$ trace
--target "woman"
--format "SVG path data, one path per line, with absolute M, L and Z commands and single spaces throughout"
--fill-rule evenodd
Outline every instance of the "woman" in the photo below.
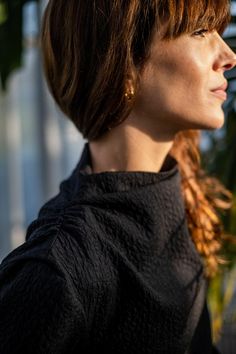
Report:
M 75 125 L 87 141 L 78 163 L 70 177 L 60 184 L 60 192 L 40 209 L 38 217 L 27 229 L 26 242 L 8 255 L 1 264 L 0 315 L 0 353 L 110 353 L 209 354 L 217 351 L 212 343 L 210 319 L 206 301 L 207 282 L 217 271 L 221 259 L 219 255 L 223 230 L 216 211 L 220 204 L 213 190 L 228 194 L 218 182 L 204 175 L 200 167 L 198 147 L 200 129 L 220 129 L 224 121 L 222 105 L 226 97 L 226 83 L 224 72 L 235 67 L 236 57 L 220 36 L 229 21 L 229 1 L 203 0 L 165 0 L 118 0 L 114 1 L 50 0 L 45 11 L 42 27 L 42 48 L 46 78 L 52 94 L 60 108 Z

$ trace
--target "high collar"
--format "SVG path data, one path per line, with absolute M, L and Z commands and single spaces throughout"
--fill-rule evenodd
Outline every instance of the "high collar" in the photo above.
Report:
M 71 181 L 73 190 L 73 199 L 81 205 L 85 204 L 116 215 L 123 214 L 128 219 L 139 226 L 139 230 L 143 229 L 144 234 L 148 233 L 149 237 L 156 237 L 162 229 L 162 240 L 167 240 L 184 223 L 186 218 L 184 202 L 182 197 L 181 188 L 181 178 L 177 162 L 174 158 L 168 155 L 165 165 L 169 167 L 158 172 L 132 171 L 114 171 L 95 173 L 89 173 L 85 171 L 91 166 L 91 158 L 88 141 L 84 146 L 80 159 L 71 177 Z
M 155 183 L 156 184 L 166 180 L 171 180 L 174 175 L 178 175 L 179 179 L 179 173 L 177 161 L 169 154 L 167 156 L 159 172 L 137 171 L 108 171 L 97 173 L 92 173 L 92 168 L 91 155 L 88 142 L 86 142 L 83 149 L 81 157 L 76 169 L 79 173 L 80 177 L 82 183 L 96 183 L 97 187 L 100 188 L 104 192 L 110 192 L 127 191 L 133 188 Z
M 129 191 L 134 188 L 143 187 L 150 185 L 155 185 L 159 187 L 158 190 L 164 183 L 164 187 L 168 182 L 175 185 L 180 183 L 180 174 L 177 161 L 169 154 L 167 156 L 159 172 L 139 171 L 107 171 L 96 173 L 92 173 L 92 168 L 91 155 L 88 141 L 84 145 L 80 159 L 76 167 L 73 172 L 73 177 L 75 176 L 79 179 L 79 183 L 77 186 L 80 190 L 83 184 L 83 190 L 87 186 L 96 190 L 97 193 L 101 192 L 108 193 Z

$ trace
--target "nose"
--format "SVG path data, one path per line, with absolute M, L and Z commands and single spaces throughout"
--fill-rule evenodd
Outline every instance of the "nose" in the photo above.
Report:
M 228 49 L 228 53 L 227 58 L 226 58 L 224 63 L 223 66 L 224 71 L 230 70 L 236 66 L 236 55 L 230 47 L 226 44 L 228 48 L 226 49 Z
M 219 54 L 218 59 L 215 63 L 216 67 L 214 68 L 217 70 L 223 70 L 223 72 L 229 70 L 230 70 L 236 66 L 236 54 L 228 45 L 222 38 L 219 34 L 218 37 L 220 41 L 219 50 Z

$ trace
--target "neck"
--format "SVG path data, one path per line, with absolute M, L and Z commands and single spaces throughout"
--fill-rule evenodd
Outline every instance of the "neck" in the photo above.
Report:
M 137 171 L 158 172 L 162 169 L 165 169 L 165 160 L 173 144 L 173 139 L 167 138 L 165 139 L 156 137 L 154 138 L 151 134 L 128 124 L 124 122 L 107 133 L 101 138 L 97 140 L 91 141 L 89 143 L 93 172 L 96 173 L 107 171 Z

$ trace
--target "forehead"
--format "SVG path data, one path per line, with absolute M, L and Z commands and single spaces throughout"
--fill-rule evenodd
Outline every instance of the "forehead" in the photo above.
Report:
M 173 0 L 167 0 L 165 1 L 158 1 L 159 5 L 156 16 L 157 28 L 162 34 L 164 38 L 170 38 L 177 37 L 184 33 L 188 33 L 200 27 L 204 27 L 210 30 L 216 30 L 220 33 L 223 33 L 230 20 L 230 4 L 228 0 Z M 165 30 L 163 33 L 163 26 L 164 25 Z

